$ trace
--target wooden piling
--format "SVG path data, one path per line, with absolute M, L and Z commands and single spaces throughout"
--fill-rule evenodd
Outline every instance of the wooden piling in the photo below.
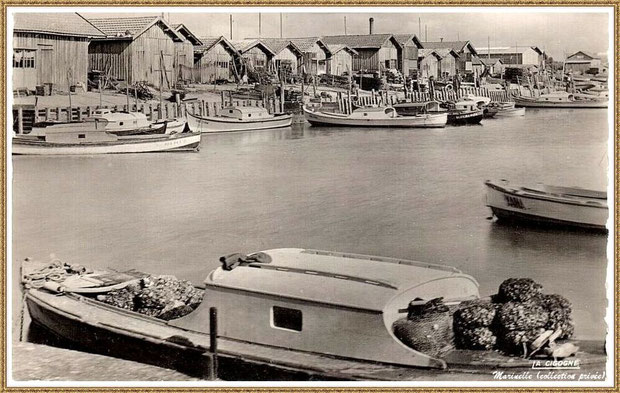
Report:
M 18 107 L 18 134 L 23 134 L 24 130 L 23 125 L 23 109 L 20 105 L 20 107 Z
M 218 336 L 217 310 L 216 307 L 211 307 L 209 311 L 210 318 L 209 327 L 210 346 L 210 350 L 212 357 L 211 378 L 213 380 L 217 379 L 218 371 L 218 361 L 217 357 L 218 353 L 218 344 L 217 340 Z

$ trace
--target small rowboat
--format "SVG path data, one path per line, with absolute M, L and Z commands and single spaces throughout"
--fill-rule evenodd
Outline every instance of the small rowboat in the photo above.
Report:
M 180 133 L 171 135 L 163 134 L 149 134 L 122 136 L 115 135 L 106 131 L 105 126 L 106 121 L 102 119 L 95 119 L 91 121 L 46 127 L 42 129 L 34 129 L 31 134 L 14 136 L 12 142 L 12 153 L 18 155 L 79 155 L 133 153 L 186 151 L 198 151 L 201 137 L 199 133 Z M 162 127 L 166 127 L 165 123 Z
M 448 119 L 447 113 L 425 113 L 406 116 L 399 115 L 394 107 L 389 106 L 387 107 L 364 107 L 353 110 L 352 114 L 332 113 L 312 110 L 304 107 L 304 114 L 306 119 L 310 124 L 320 126 L 370 127 L 423 128 L 440 128 L 445 127 Z
M 609 216 L 606 192 L 590 190 L 573 187 L 561 187 L 545 185 L 524 186 L 514 185 L 505 180 L 497 181 L 486 180 L 485 184 L 487 188 L 486 203 L 491 209 L 494 215 L 500 220 L 513 221 L 576 227 L 600 230 L 606 230 L 606 224 Z
M 187 119 L 190 129 L 195 132 L 206 133 L 222 132 L 245 131 L 269 129 L 287 127 L 291 125 L 293 117 L 289 114 L 269 114 L 265 108 L 259 107 L 236 107 L 232 106 L 223 108 L 218 116 L 208 116 L 202 117 L 191 113 L 187 113 Z
M 442 297 L 451 304 L 479 298 L 478 285 L 475 279 L 452 267 L 398 259 L 314 250 L 289 248 L 269 250 L 248 255 L 234 254 L 221 258 L 222 265 L 208 274 L 204 282 L 202 301 L 194 310 L 179 318 L 166 321 L 98 301 L 95 294 L 137 279 L 137 274 L 127 274 L 115 283 L 113 275 L 104 276 L 100 271 L 82 275 L 66 284 L 62 282 L 26 289 L 25 300 L 33 323 L 81 348 L 94 352 L 145 362 L 196 374 L 203 370 L 214 345 L 212 332 L 214 309 L 217 316 L 217 357 L 221 363 L 243 365 L 234 369 L 254 370 L 254 378 L 268 370 L 285 379 L 394 380 L 435 379 L 448 376 L 451 371 L 488 375 L 492 369 L 531 370 L 531 361 L 502 355 L 492 351 L 453 350 L 443 356 L 431 355 L 414 350 L 399 340 L 392 329 L 393 323 L 407 314 L 410 300 Z M 606 359 L 599 346 L 596 353 L 579 353 L 581 364 L 599 364 Z M 230 368 L 220 367 L 221 373 L 231 372 Z

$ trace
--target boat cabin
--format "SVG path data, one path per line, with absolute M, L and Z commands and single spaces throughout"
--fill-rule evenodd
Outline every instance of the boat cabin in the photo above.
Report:
M 33 129 L 33 134 L 48 143 L 69 144 L 80 144 L 94 142 L 106 142 L 119 140 L 116 136 L 105 132 L 107 129 L 107 121 L 104 119 L 98 119 L 94 118 L 84 122 L 55 125 L 46 127 L 40 130 Z
M 261 107 L 237 107 L 232 106 L 228 107 L 224 107 L 221 111 L 219 115 L 222 117 L 231 118 L 241 120 L 263 119 L 272 117 L 265 108 Z
M 140 128 L 149 127 L 150 123 L 145 114 L 138 112 L 114 112 L 106 108 L 101 108 L 94 111 L 91 116 L 92 118 L 103 119 L 107 121 L 106 129 L 118 131 L 129 130 Z
M 406 113 L 410 115 L 425 114 L 432 114 L 440 112 L 445 112 L 445 110 L 440 107 L 440 103 L 437 101 L 428 101 L 424 102 L 408 102 L 399 104 L 395 104 L 394 107 L 399 113 Z
M 350 116 L 350 117 L 368 119 L 377 119 L 394 118 L 398 116 L 394 107 L 365 107 L 359 108 L 354 110 Z
M 392 330 L 393 323 L 407 314 L 408 303 L 415 299 L 431 299 L 443 296 L 445 302 L 471 300 L 479 297 L 478 284 L 475 279 L 452 267 L 388 258 L 293 248 L 269 250 L 245 256 L 240 254 L 221 258 L 223 265 L 210 273 L 205 281 L 204 302 L 193 312 L 168 324 L 190 330 L 208 333 L 210 307 L 218 308 L 219 333 L 222 337 L 290 349 L 372 361 L 425 367 L 444 368 L 445 362 L 414 350 L 397 339 Z

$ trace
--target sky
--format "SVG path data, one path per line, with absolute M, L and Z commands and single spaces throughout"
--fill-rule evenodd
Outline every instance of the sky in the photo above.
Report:
M 374 33 L 414 33 L 424 41 L 443 41 L 469 40 L 478 48 L 501 46 L 538 46 L 559 61 L 577 51 L 582 50 L 596 54 L 608 51 L 608 14 L 600 12 L 588 13 L 574 7 L 574 12 L 527 12 L 506 10 L 491 12 L 480 12 L 475 7 L 463 12 L 417 12 L 411 7 L 405 12 L 396 13 L 386 12 L 311 13 L 307 10 L 282 13 L 282 35 L 289 38 L 298 37 L 344 34 L 344 20 L 346 15 L 347 34 L 367 34 L 369 30 L 369 17 L 374 18 Z M 227 13 L 220 9 L 215 12 L 167 12 L 162 15 L 171 23 L 184 23 L 197 37 L 222 36 L 230 38 L 230 15 L 233 15 L 233 40 L 259 36 L 259 13 Z M 280 13 L 270 9 L 264 9 L 261 13 L 261 37 L 280 37 Z M 118 13 L 95 13 L 96 17 L 122 16 Z M 133 11 L 126 16 L 158 14 L 153 12 L 137 14 Z M 90 13 L 80 12 L 87 18 Z

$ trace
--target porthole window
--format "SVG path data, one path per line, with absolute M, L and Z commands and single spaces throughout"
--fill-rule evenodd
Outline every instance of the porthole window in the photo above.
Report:
M 273 306 L 271 310 L 271 317 L 272 327 L 287 330 L 299 332 L 303 331 L 302 330 L 302 311 L 300 310 L 276 306 Z

